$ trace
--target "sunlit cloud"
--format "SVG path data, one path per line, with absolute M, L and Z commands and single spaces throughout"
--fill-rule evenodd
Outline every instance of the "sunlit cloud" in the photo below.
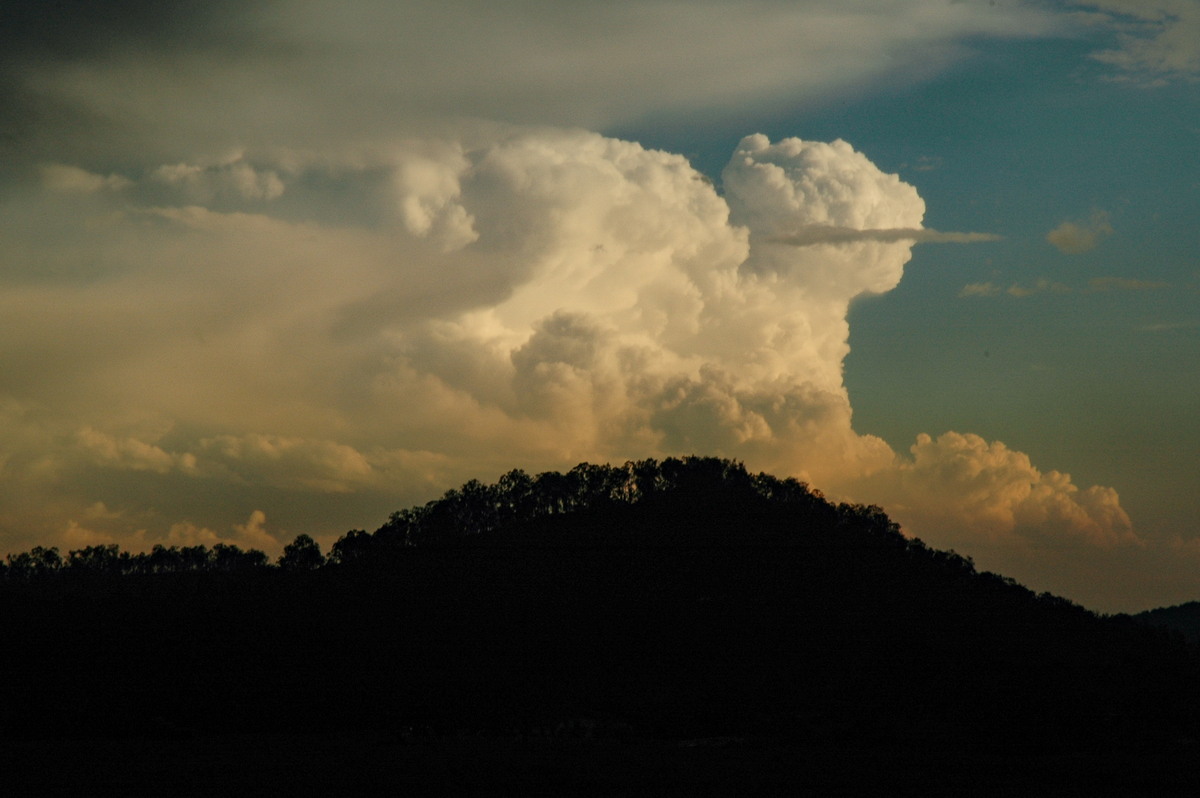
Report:
M 1046 240 L 1064 254 L 1082 254 L 1095 248 L 1100 241 L 1112 233 L 1113 229 L 1110 224 L 1108 214 L 1102 211 L 1095 211 L 1087 222 L 1065 221 L 1046 235 Z
M 743 459 L 752 468 L 800 476 L 839 498 L 893 502 L 915 532 L 958 533 L 961 546 L 997 535 L 1036 536 L 1060 523 L 1072 538 L 1102 546 L 1131 536 L 1114 492 L 1076 488 L 1064 474 L 1038 472 L 1021 454 L 958 432 L 920 441 L 908 455 L 855 430 L 843 375 L 851 300 L 895 287 L 917 242 L 992 240 L 989 235 L 940 233 L 921 228 L 925 207 L 917 191 L 847 144 L 746 136 L 724 170 L 722 196 L 680 156 L 579 130 L 502 128 L 487 138 L 401 140 L 376 148 L 231 158 L 201 167 L 149 168 L 115 192 L 31 195 L 27 202 L 62 232 L 41 260 L 92 273 L 65 286 L 32 278 L 7 291 L 5 358 L 27 364 L 0 377 L 0 388 L 37 404 L 11 407 L 6 430 L 11 459 L 48 462 L 40 479 L 26 469 L 22 495 L 36 499 L 43 517 L 25 520 L 36 531 L 61 512 L 60 540 L 200 543 L 227 540 L 269 547 L 279 537 L 264 526 L 267 513 L 287 529 L 304 532 L 305 511 L 324 496 L 423 501 L 431 490 L 520 466 L 532 470 L 695 452 Z M 371 225 L 300 216 L 321 190 L 371 203 Z M 209 520 L 169 509 L 196 492 L 242 497 Z M 31 436 L 25 419 L 36 405 L 47 433 Z M 21 334 L 44 327 L 46 318 L 62 318 L 54 336 Z M 976 459 L 989 477 L 980 482 L 963 477 Z M 154 478 L 153 500 L 138 483 Z M 805 234 L 804 247 L 778 243 Z
M 977 541 L 1063 539 L 1099 550 L 1131 540 L 1116 493 L 1033 467 L 1026 456 L 962 431 L 922 437 L 907 451 L 856 430 L 844 375 L 852 300 L 895 288 L 916 244 L 997 242 L 992 232 L 943 232 L 923 227 L 925 204 L 918 191 L 847 143 L 746 136 L 716 183 L 679 155 L 582 129 L 632 129 L 647 119 L 736 119 L 934 76 L 988 38 L 1051 37 L 1076 30 L 1073 21 L 1038 4 L 936 1 L 694 2 L 684 14 L 667 0 L 612 4 L 375 2 L 165 3 L 79 4 L 57 17 L 15 12 L 0 32 L 0 91 L 14 111 L 0 121 L 0 477 L 0 531 L 6 546 L 233 542 L 273 550 L 290 532 L 329 536 L 338 525 L 367 525 L 473 477 L 692 453 L 741 458 L 752 468 L 801 477 L 838 499 L 892 504 L 910 532 L 965 549 Z M 1063 251 L 1085 251 L 1111 231 L 1106 218 L 1060 225 L 1050 240 Z M 963 296 L 1020 296 L 1063 289 L 1049 279 L 1029 286 L 976 283 Z M 917 173 L 943 165 L 931 155 L 910 167 Z M 1114 278 L 1091 290 L 1130 290 Z
M 1019 542 L 1035 546 L 1072 544 L 1090 546 L 1142 545 L 1114 490 L 1096 486 L 1080 490 L 1067 474 L 1055 471 L 1043 472 L 1033 466 L 1028 456 L 995 441 L 989 442 L 977 435 L 948 432 L 935 438 L 922 433 L 910 450 L 911 458 L 901 460 L 893 472 L 869 479 L 897 518 L 912 528 L 986 542 Z
M 131 185 L 132 181 L 118 174 L 103 175 L 95 174 L 81 168 L 64 164 L 48 163 L 40 167 L 42 181 L 47 189 L 56 192 L 89 194 L 101 191 L 118 191 Z

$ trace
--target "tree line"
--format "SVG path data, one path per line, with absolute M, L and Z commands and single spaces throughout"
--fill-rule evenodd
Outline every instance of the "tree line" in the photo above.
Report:
M 218 572 L 244 572 L 273 567 L 296 572 L 364 561 L 402 549 L 443 544 L 475 535 L 487 535 L 557 516 L 601 511 L 623 505 L 654 503 L 668 496 L 694 502 L 699 507 L 718 495 L 722 502 L 762 502 L 821 515 L 829 526 L 845 528 L 868 528 L 881 538 L 905 541 L 900 529 L 878 506 L 827 503 L 821 492 L 794 478 L 780 478 L 764 473 L 750 474 L 739 461 L 694 456 L 690 457 L 629 461 L 621 465 L 583 463 L 565 473 L 550 471 L 532 476 L 520 469 L 512 469 L 490 485 L 474 479 L 430 502 L 394 512 L 374 533 L 354 528 L 340 537 L 325 555 L 311 535 L 298 534 L 273 564 L 264 552 L 228 544 L 184 546 L 156 544 L 150 551 L 135 553 L 121 550 L 117 544 L 101 544 L 70 550 L 64 557 L 57 547 L 37 546 L 28 551 L 8 555 L 0 564 L 0 581 L 22 582 L 58 574 L 129 575 Z

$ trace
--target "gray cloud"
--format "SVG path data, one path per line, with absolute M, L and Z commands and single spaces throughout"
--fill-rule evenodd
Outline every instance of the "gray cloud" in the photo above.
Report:
M 1022 298 L 1041 293 L 1068 294 L 1074 292 L 1071 287 L 1062 283 L 1045 278 L 1039 278 L 1031 284 L 1012 283 L 1008 288 L 1002 288 L 991 281 L 969 284 L 963 287 L 958 294 L 959 298 L 976 297 L 991 297 L 1003 294 L 1015 298 Z
M 928 243 L 973 243 L 997 241 L 1002 239 L 1000 235 L 971 232 L 944 232 L 926 228 L 857 229 L 817 225 L 805 227 L 792 234 L 770 237 L 767 242 L 799 246 L 851 243 L 862 241 Z
M 335 3 L 323 0 L 233 3 L 143 2 L 85 3 L 73 0 L 52 15 L 36 4 L 8 3 L 0 28 L 0 94 L 11 111 L 0 123 L 0 141 L 16 152 L 96 170 L 143 167 L 134 152 L 163 164 L 218 156 L 232 146 L 256 151 L 281 146 L 319 148 L 335 141 L 388 139 L 402 134 L 461 133 L 463 117 L 527 124 L 622 126 L 653 116 L 722 115 L 731 120 L 754 109 L 806 102 L 908 76 L 918 79 L 970 54 L 964 42 L 970 38 L 1044 36 L 1062 28 L 1062 20 L 1031 6 L 936 0 L 820 0 L 816 2 L 700 0 L 681 13 L 678 4 L 664 0 L 585 4 L 538 0 L 513 3 L 358 0 Z
M 1119 69 L 1114 78 L 1147 87 L 1160 86 L 1175 80 L 1196 81 L 1200 76 L 1200 3 L 1196 0 L 1089 0 L 1081 5 L 1099 12 L 1085 17 L 1085 22 L 1092 25 L 1101 25 L 1117 33 L 1117 46 L 1092 53 L 1091 58 Z

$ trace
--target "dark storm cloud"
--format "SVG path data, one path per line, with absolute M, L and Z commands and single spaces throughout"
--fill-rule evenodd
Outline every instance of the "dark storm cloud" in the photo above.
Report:
M 228 2 L 223 0 L 106 0 L 57 0 L 53 2 L 0 2 L 0 45 L 6 67 L 16 61 L 72 60 L 92 57 L 112 48 L 136 46 L 160 48 L 222 43 L 230 40 L 236 27 L 222 24 L 253 4 Z
M 248 3 L 127 0 L 123 2 L 18 4 L 10 1 L 0 7 L 0 98 L 4 111 L 0 134 L 9 161 L 58 161 L 98 171 L 134 172 L 150 163 L 221 157 L 221 149 L 299 147 L 315 151 L 339 142 L 429 135 L 437 119 L 445 128 L 448 117 L 601 129 L 646 118 L 703 113 L 731 116 L 860 89 L 903 74 L 919 77 L 969 54 L 965 36 L 1045 36 L 1058 23 L 1034 8 L 930 0 L 809 2 L 697 0 L 685 9 L 670 0 L 636 0 L 612 5 L 533 0 L 511 3 L 356 0 L 276 0 Z
M 265 40 L 253 11 L 262 5 L 249 2 L 178 0 L 126 0 L 31 2 L 0 1 L 0 164 L 0 175 L 27 172 L 32 163 L 71 152 L 86 161 L 112 161 L 112 150 L 103 144 L 104 140 L 123 135 L 133 138 L 133 128 L 146 120 L 123 119 L 48 85 L 47 78 L 65 70 L 84 70 L 122 58 L 174 58 L 194 56 L 232 59 L 265 47 Z M 140 89 L 134 84 L 125 88 L 132 94 Z

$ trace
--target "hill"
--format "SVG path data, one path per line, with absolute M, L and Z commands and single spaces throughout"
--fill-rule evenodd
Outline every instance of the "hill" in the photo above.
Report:
M 1177 632 L 1194 645 L 1200 645 L 1200 601 L 1194 601 L 1178 605 L 1158 608 L 1142 612 L 1132 616 L 1136 620 L 1151 626 L 1173 630 Z
M 799 750 L 954 752 L 973 761 L 999 756 L 1095 762 L 1175 751 L 1200 735 L 1196 656 L 1180 637 L 1121 617 L 1102 618 L 1064 599 L 1032 592 L 1007 577 L 976 571 L 970 559 L 909 539 L 876 507 L 832 503 L 800 482 L 750 474 L 739 464 L 707 457 L 609 466 L 582 465 L 565 474 L 508 473 L 492 486 L 472 482 L 429 504 L 395 513 L 376 532 L 350 531 L 324 557 L 309 538 L 297 538 L 274 568 L 253 552 L 174 550 L 132 556 L 113 550 L 10 556 L 0 595 L 0 621 L 8 653 L 0 665 L 0 733 L 9 739 L 210 740 L 224 735 L 379 734 L 392 741 L 499 739 L 700 741 L 707 746 L 767 740 Z

